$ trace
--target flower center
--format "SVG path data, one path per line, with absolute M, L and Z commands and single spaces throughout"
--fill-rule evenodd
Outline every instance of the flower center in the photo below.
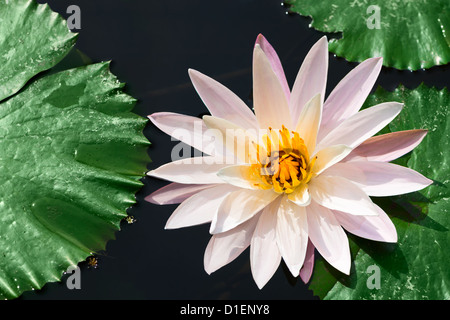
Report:
M 290 132 L 284 125 L 281 130 L 276 131 L 269 127 L 269 134 L 263 135 L 263 140 L 264 146 L 256 144 L 257 156 L 257 160 L 252 162 L 252 176 L 256 186 L 262 189 L 268 189 L 273 188 L 275 192 L 288 194 L 293 192 L 296 187 L 304 183 L 308 183 L 312 175 L 312 168 L 316 158 L 309 160 L 309 156 L 307 148 L 303 140 L 297 132 Z

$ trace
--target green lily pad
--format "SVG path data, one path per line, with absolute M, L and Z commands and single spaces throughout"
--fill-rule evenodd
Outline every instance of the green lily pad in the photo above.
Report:
M 450 60 L 450 2 L 446 0 L 435 0 L 431 1 L 423 0 L 342 0 L 326 1 L 304 0 L 287 0 L 284 2 L 290 6 L 290 10 L 299 14 L 312 17 L 311 26 L 320 31 L 330 33 L 342 32 L 342 37 L 338 39 L 332 39 L 329 44 L 329 50 L 337 55 L 351 61 L 360 62 L 371 57 L 382 56 L 384 66 L 400 69 L 406 69 L 415 70 L 429 68 L 433 66 L 447 64 Z
M 366 240 L 351 236 L 352 240 L 357 244 L 356 250 L 352 246 L 352 251 L 357 252 L 350 278 L 339 274 L 332 277 L 331 269 L 322 263 L 318 265 L 316 280 L 311 282 L 311 287 L 319 297 L 326 299 L 432 299 L 450 299 L 450 276 L 448 269 L 450 258 L 446 249 L 449 243 L 450 218 L 449 211 L 450 204 L 448 200 L 450 195 L 448 154 L 450 133 L 448 120 L 449 116 L 450 96 L 447 89 L 439 90 L 422 85 L 413 90 L 401 86 L 392 92 L 379 88 L 367 99 L 365 107 L 388 101 L 397 101 L 405 103 L 403 111 L 389 126 L 391 132 L 410 129 L 428 129 L 429 133 L 418 147 L 409 154 L 396 161 L 420 172 L 434 181 L 431 186 L 420 191 L 405 195 L 381 199 L 374 199 L 392 218 L 398 233 L 398 243 L 390 244 Z M 373 266 L 379 269 L 380 288 L 366 284 L 371 280 Z
M 0 92 L 3 98 L 0 105 L 0 299 L 17 298 L 23 291 L 41 288 L 47 282 L 58 281 L 69 266 L 76 265 L 92 254 L 105 249 L 107 241 L 113 239 L 122 219 L 127 216 L 126 210 L 135 203 L 135 193 L 141 188 L 148 161 L 147 148 L 149 143 L 142 133 L 147 120 L 131 112 L 135 104 L 135 99 L 122 92 L 123 85 L 109 70 L 109 63 L 99 63 L 37 77 L 22 88 L 23 83 L 31 78 L 38 72 L 53 66 L 69 52 L 73 43 L 73 35 L 64 24 L 63 18 L 49 11 L 47 5 L 36 5 L 33 1 L 16 0 L 0 3 L 0 38 L 5 30 L 12 30 L 6 40 L 0 41 L 0 52 L 11 52 L 13 45 L 15 51 L 0 68 L 0 73 L 6 81 L 0 83 Z M 9 27 L 23 25 L 34 24 L 30 30 Z M 33 62 L 39 61 L 40 67 L 32 68 Z M 18 76 L 5 76 L 14 73 Z

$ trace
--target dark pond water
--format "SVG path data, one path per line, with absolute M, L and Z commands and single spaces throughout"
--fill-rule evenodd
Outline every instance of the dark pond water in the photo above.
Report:
M 197 116 L 205 113 L 206 109 L 190 83 L 187 70 L 194 68 L 220 81 L 245 101 L 249 101 L 251 92 L 251 61 L 254 42 L 259 33 L 263 33 L 276 49 L 284 65 L 288 81 L 292 85 L 301 62 L 311 46 L 323 35 L 308 27 L 310 20 L 296 15 L 288 15 L 280 0 L 174 0 L 170 1 L 150 0 L 111 0 L 79 1 L 55 0 L 48 2 L 52 9 L 67 17 L 66 8 L 74 3 L 80 6 L 82 17 L 77 47 L 95 62 L 112 60 L 112 71 L 123 82 L 127 83 L 125 91 L 140 100 L 134 112 L 144 116 L 161 111 L 177 112 Z M 145 186 L 137 196 L 138 204 L 129 210 L 136 220 L 134 224 L 124 224 L 116 239 L 108 243 L 106 251 L 98 257 L 98 268 L 90 268 L 85 264 L 81 264 L 81 290 L 68 290 L 64 282 L 47 284 L 41 291 L 25 293 L 21 299 L 316 299 L 302 282 L 287 276 L 282 265 L 263 290 L 257 289 L 250 272 L 248 250 L 233 262 L 209 276 L 203 269 L 203 252 L 210 238 L 207 225 L 175 230 L 164 230 L 165 222 L 176 206 L 158 206 L 144 202 L 143 197 L 167 183 L 155 179 L 145 178 Z M 429 85 L 450 87 L 448 76 L 449 66 L 414 73 L 384 68 L 376 84 L 393 90 L 400 82 L 413 89 L 423 81 Z M 144 133 L 153 144 L 148 150 L 153 162 L 147 166 L 152 169 L 170 161 L 170 151 L 175 142 L 152 125 L 148 125 Z M 356 65 L 330 55 L 329 77 L 327 93 Z

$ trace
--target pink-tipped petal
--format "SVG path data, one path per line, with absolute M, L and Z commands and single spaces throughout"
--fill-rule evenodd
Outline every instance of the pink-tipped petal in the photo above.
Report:
M 376 215 L 379 213 L 371 200 L 363 190 L 354 183 L 344 178 L 337 176 L 331 176 L 319 175 L 311 180 L 309 189 L 313 201 L 329 209 L 342 211 L 356 215 Z
M 251 239 L 255 228 L 258 221 L 259 215 L 257 215 L 233 229 L 223 233 L 213 235 L 210 240 L 205 251 L 204 258 L 204 266 L 205 270 L 209 275 L 235 259 L 250 245 Z
M 372 58 L 364 61 L 347 74 L 339 83 L 330 94 L 324 103 L 322 123 L 321 129 L 319 134 L 321 138 L 347 118 L 357 113 L 360 109 L 374 85 L 376 81 L 382 66 L 382 58 Z
M 255 114 L 260 128 L 265 129 L 271 127 L 275 129 L 281 129 L 284 124 L 287 128 L 292 128 L 292 123 L 288 103 L 283 88 L 266 55 L 258 44 L 256 44 L 254 49 L 253 62 L 253 97 Z
M 416 129 L 418 130 L 409 130 L 389 133 L 372 137 L 368 139 L 352 151 L 343 161 L 361 161 L 361 160 L 389 162 L 398 158 L 413 150 L 417 146 L 418 146 L 423 139 L 427 135 L 427 130 Z
M 332 211 L 313 202 L 307 208 L 308 230 L 310 239 L 315 247 L 325 260 L 338 270 L 348 275 L 350 273 L 351 259 L 349 245 L 347 236 L 332 212 Z
M 339 211 L 333 211 L 337 220 L 342 226 L 345 229 L 349 232 L 354 234 L 360 237 L 376 241 L 393 243 L 397 242 L 397 234 L 396 229 L 391 220 L 383 210 L 377 206 L 379 214 L 376 216 L 357 216 Z
M 189 69 L 189 75 L 194 86 L 200 97 L 210 112 L 212 116 L 228 120 L 240 126 L 245 129 L 258 128 L 258 124 L 255 116 L 248 106 L 235 94 L 230 90 L 218 82 L 207 76 L 193 69 Z
M 262 34 L 259 34 L 256 41 L 255 45 L 258 44 L 261 48 L 267 57 L 271 65 L 274 72 L 277 76 L 283 88 L 283 90 L 286 96 L 288 102 L 290 98 L 290 89 L 283 69 L 282 64 L 276 52 L 272 46 Z
M 416 171 L 409 168 L 394 164 L 384 162 L 362 161 L 350 161 L 352 162 L 339 163 L 324 172 L 323 175 L 343 177 L 353 182 L 357 185 L 369 196 L 390 196 L 408 193 L 420 190 L 430 185 L 433 181 L 428 179 Z
M 274 201 L 263 210 L 260 216 L 251 241 L 250 252 L 250 259 L 252 274 L 255 281 L 259 289 L 262 289 L 271 278 L 278 268 L 281 260 L 281 256 L 276 241 L 276 225 L 277 217 L 276 213 L 278 209 L 278 201 Z
M 215 186 L 215 184 L 186 184 L 172 183 L 155 191 L 143 199 L 148 202 L 160 205 L 177 204 L 182 202 L 196 193 L 205 189 L 210 188 Z
M 174 229 L 197 225 L 211 222 L 216 214 L 219 207 L 227 195 L 236 190 L 237 188 L 227 184 L 222 184 L 199 192 L 181 203 L 169 218 L 164 229 Z
M 290 109 L 292 118 L 294 123 L 297 123 L 303 108 L 309 100 L 311 100 L 315 95 L 319 94 L 321 95 L 322 103 L 325 95 L 328 67 L 328 42 L 326 37 L 324 36 L 314 44 L 303 61 L 293 86 L 290 98 Z
M 307 249 L 308 237 L 308 226 L 305 207 L 301 207 L 296 205 L 287 199 L 287 197 L 283 197 L 280 203 L 277 215 L 276 233 L 277 243 L 282 257 L 291 273 L 294 277 L 298 276 L 305 259 Z
M 251 218 L 268 205 L 279 195 L 271 190 L 258 190 L 240 189 L 229 194 L 220 206 L 216 217 L 211 224 L 210 233 L 215 234 L 225 232 L 232 229 Z
M 222 162 L 223 158 L 216 159 L 212 157 L 198 157 L 196 158 L 192 158 L 177 160 L 163 165 L 156 169 L 149 171 L 146 175 L 173 182 L 184 184 L 204 184 L 225 183 L 222 179 L 217 176 L 217 171 L 229 165 Z
M 313 270 L 314 266 L 314 254 L 315 248 L 311 241 L 309 239 L 308 243 L 305 259 L 303 266 L 300 271 L 300 277 L 305 284 L 308 283 L 312 275 Z
M 392 121 L 400 112 L 403 106 L 401 103 L 393 102 L 386 102 L 363 110 L 346 119 L 321 140 L 319 141 L 317 149 L 321 149 L 327 146 L 330 146 L 338 144 L 343 144 L 352 148 L 356 147 L 379 131 Z

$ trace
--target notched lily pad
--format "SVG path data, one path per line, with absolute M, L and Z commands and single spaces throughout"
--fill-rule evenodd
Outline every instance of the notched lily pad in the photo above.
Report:
M 65 21 L 56 13 L 51 10 L 47 4 L 39 5 L 33 0 L 26 1 L 22 0 L 12 0 L 8 1 L 2 0 L 0 6 L 0 101 L 20 90 L 26 82 L 39 72 L 46 70 L 57 64 L 70 50 L 76 41 L 77 34 L 69 32 Z
M 338 39 L 332 39 L 329 44 L 329 50 L 338 56 L 343 57 L 349 61 L 360 62 L 368 58 L 382 56 L 384 66 L 400 69 L 418 70 L 446 64 L 450 62 L 450 2 L 446 0 L 342 0 L 326 1 L 304 0 L 285 0 L 291 11 L 313 18 L 310 26 L 320 31 L 330 33 L 342 32 L 342 37 Z

